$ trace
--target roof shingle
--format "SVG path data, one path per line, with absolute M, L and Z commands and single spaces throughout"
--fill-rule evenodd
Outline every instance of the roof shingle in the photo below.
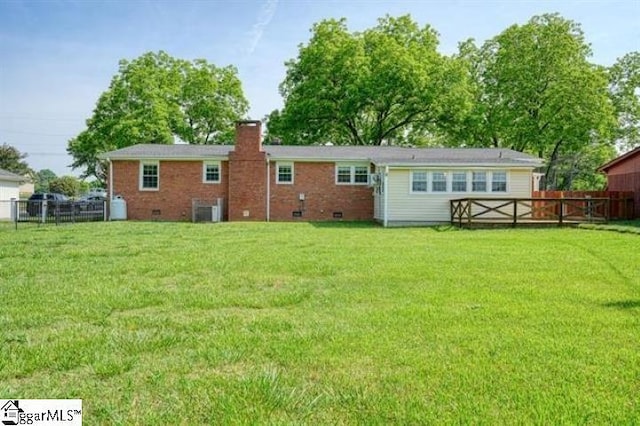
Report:
M 537 166 L 543 162 L 537 157 L 508 149 L 496 148 L 416 148 L 385 146 L 310 146 L 264 145 L 263 148 L 272 160 L 325 161 L 368 161 L 382 165 L 406 165 L 451 164 L 483 164 Z M 135 159 L 187 159 L 226 158 L 234 145 L 199 145 L 177 144 L 173 145 L 151 144 L 139 144 L 103 154 L 101 158 L 114 160 Z
M 0 169 L 0 180 L 8 181 L 23 182 L 27 180 L 24 177 L 9 171 L 2 169 Z

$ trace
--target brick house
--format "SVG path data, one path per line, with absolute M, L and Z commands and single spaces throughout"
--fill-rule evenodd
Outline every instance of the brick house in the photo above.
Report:
M 602 166 L 597 170 L 605 173 L 607 176 L 607 190 L 612 191 L 634 191 L 634 218 L 640 218 L 640 146 L 616 158 Z
M 128 218 L 136 220 L 191 220 L 193 199 L 220 199 L 220 219 L 232 221 L 349 220 L 375 220 L 388 224 L 445 222 L 449 220 L 449 199 L 468 197 L 531 197 L 533 169 L 541 164 L 539 158 L 507 149 L 439 149 L 380 146 L 308 146 L 262 145 L 260 121 L 244 121 L 236 124 L 236 145 L 161 145 L 149 144 L 137 145 L 106 153 L 101 157 L 109 161 L 109 198 L 119 194 L 126 201 Z

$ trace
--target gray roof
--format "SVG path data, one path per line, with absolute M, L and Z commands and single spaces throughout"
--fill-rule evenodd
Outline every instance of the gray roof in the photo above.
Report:
M 536 167 L 543 161 L 537 157 L 508 149 L 496 148 L 415 148 L 388 146 L 303 146 L 281 145 L 264 145 L 263 148 L 272 160 L 323 161 L 368 161 L 380 165 L 410 166 L 421 165 L 504 165 Z M 234 145 L 199 145 L 177 144 L 172 145 L 154 144 L 140 144 L 103 154 L 101 158 L 114 160 L 158 159 L 187 159 L 226 158 Z
M 22 176 L 19 175 L 9 171 L 2 169 L 0 169 L 0 180 L 7 181 L 23 182 L 27 180 L 27 179 Z

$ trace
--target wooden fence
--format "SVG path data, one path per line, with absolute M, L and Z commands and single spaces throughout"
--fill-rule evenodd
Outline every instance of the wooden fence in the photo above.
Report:
M 450 201 L 451 215 L 451 223 L 461 226 L 471 226 L 479 224 L 505 224 L 515 226 L 519 224 L 555 224 L 560 225 L 587 222 L 605 222 L 609 219 L 610 207 L 610 198 L 597 198 L 589 197 L 587 198 L 464 198 Z
M 576 199 L 581 198 L 588 199 L 605 198 L 609 199 L 609 214 L 607 219 L 632 219 L 634 216 L 634 191 L 534 191 L 531 197 L 541 199 L 537 204 L 537 206 L 542 207 L 547 203 L 543 199 L 565 199 L 572 198 Z M 558 214 L 559 203 L 552 203 L 546 208 L 556 208 L 555 214 Z

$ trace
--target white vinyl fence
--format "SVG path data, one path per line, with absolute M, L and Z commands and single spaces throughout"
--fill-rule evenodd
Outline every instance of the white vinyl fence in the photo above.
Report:
M 14 214 L 13 202 L 10 200 L 0 200 L 0 220 L 5 221 L 14 220 L 13 214 Z

